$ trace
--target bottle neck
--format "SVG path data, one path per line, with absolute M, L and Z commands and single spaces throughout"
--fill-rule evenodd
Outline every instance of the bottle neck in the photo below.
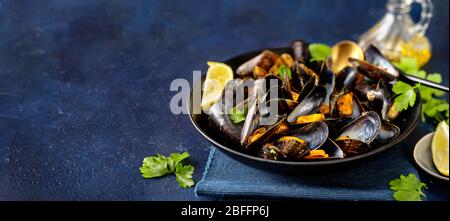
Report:
M 409 13 L 411 9 L 411 6 L 410 8 L 412 1 L 410 0 L 388 0 L 388 2 L 386 6 L 387 10 L 391 13 L 399 15 Z

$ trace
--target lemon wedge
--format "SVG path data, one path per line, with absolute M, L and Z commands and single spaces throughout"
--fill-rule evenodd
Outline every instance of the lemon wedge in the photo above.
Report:
M 223 90 L 225 86 L 228 81 L 233 80 L 233 70 L 227 65 L 223 63 L 217 62 L 213 62 L 209 61 L 207 63 L 209 67 L 207 72 L 206 79 L 203 86 L 203 93 L 202 98 L 201 107 L 204 112 L 208 112 L 209 108 L 217 102 L 220 98 Z
M 431 146 L 433 162 L 439 172 L 444 175 L 447 176 L 449 175 L 449 127 L 444 120 L 438 124 L 435 134 L 434 134 Z

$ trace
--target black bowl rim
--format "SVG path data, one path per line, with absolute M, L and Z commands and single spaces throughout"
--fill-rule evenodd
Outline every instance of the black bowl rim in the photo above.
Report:
M 403 141 L 413 130 L 416 126 L 420 115 L 420 111 L 415 112 L 413 121 L 412 125 L 406 128 L 407 129 L 391 142 L 387 144 L 381 146 L 368 152 L 362 154 L 341 159 L 318 160 L 316 161 L 276 161 L 262 158 L 244 153 L 236 150 L 232 148 L 226 146 L 219 143 L 209 136 L 206 133 L 195 121 L 193 118 L 191 110 L 191 99 L 193 91 L 196 85 L 202 81 L 205 77 L 204 74 L 201 78 L 200 82 L 195 82 L 189 95 L 188 109 L 188 113 L 190 120 L 198 132 L 210 142 L 220 149 L 225 151 L 239 156 L 245 158 L 263 163 L 276 164 L 283 166 L 320 166 L 335 165 L 344 164 L 356 161 L 376 155 L 389 149 L 399 143 Z M 275 51 L 286 50 L 290 49 L 283 47 L 281 48 L 266 48 L 255 50 L 240 54 L 224 61 L 223 63 L 227 63 L 232 60 L 238 57 L 243 57 L 250 54 L 254 54 L 260 52 L 264 50 L 271 50 Z M 418 106 L 419 111 L 422 105 L 422 101 L 420 93 L 418 89 L 415 89 L 416 97 L 416 103 Z

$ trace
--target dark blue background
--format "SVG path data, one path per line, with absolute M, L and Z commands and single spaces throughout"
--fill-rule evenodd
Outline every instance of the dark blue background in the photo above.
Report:
M 190 151 L 192 163 L 196 166 L 194 178 L 199 181 L 206 162 L 210 145 L 194 130 L 187 116 L 170 114 L 169 102 L 174 93 L 169 91 L 170 82 L 176 78 L 192 79 L 192 70 L 207 70 L 206 60 L 220 61 L 243 52 L 264 47 L 286 46 L 293 39 L 302 38 L 311 41 L 331 44 L 343 39 L 355 39 L 385 13 L 384 1 L 332 0 L 309 1 L 305 0 L 265 1 L 254 0 L 236 1 L 170 1 L 58 0 L 46 1 L 0 0 L 0 200 L 195 200 L 193 189 L 180 189 L 173 176 L 149 180 L 143 179 L 138 170 L 144 157 L 158 153 L 167 154 L 176 151 Z M 435 13 L 428 34 L 433 45 L 433 57 L 426 69 L 448 75 L 448 0 L 435 0 Z M 422 127 L 411 138 L 411 143 L 433 128 Z

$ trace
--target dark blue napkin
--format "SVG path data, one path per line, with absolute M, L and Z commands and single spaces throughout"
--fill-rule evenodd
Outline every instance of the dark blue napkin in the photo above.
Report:
M 197 196 L 205 196 L 218 198 L 235 197 L 289 198 L 323 200 L 393 200 L 393 193 L 389 188 L 388 184 L 390 180 L 397 178 L 402 174 L 406 175 L 412 173 L 417 175 L 417 171 L 412 164 L 408 155 L 411 152 L 404 149 L 409 147 L 397 145 L 375 159 L 362 165 L 346 170 L 318 175 L 286 175 L 263 171 L 253 168 L 234 160 L 212 147 L 202 180 L 196 185 L 195 192 Z

